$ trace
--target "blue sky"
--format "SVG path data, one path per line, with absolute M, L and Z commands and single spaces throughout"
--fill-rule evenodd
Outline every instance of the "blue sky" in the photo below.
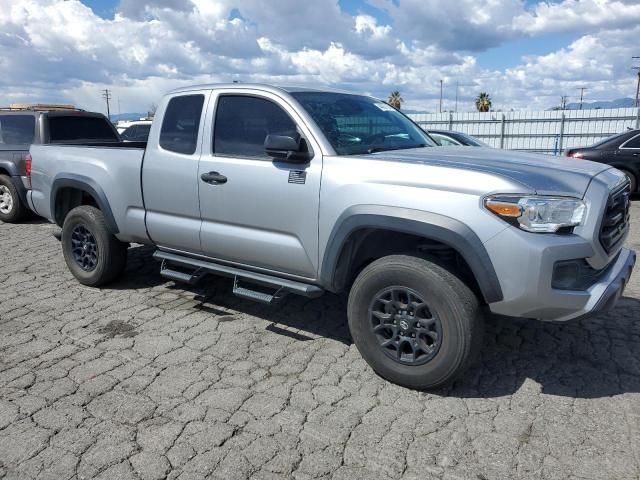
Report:
M 495 109 L 545 109 L 557 105 L 564 94 L 577 101 L 577 86 L 588 85 L 587 100 L 607 100 L 634 95 L 635 78 L 631 69 L 631 56 L 640 54 L 637 46 L 640 35 L 640 2 L 633 0 L 558 0 L 550 2 L 523 0 L 280 0 L 276 2 L 259 0 L 4 0 L 0 25 L 0 104 L 15 101 L 69 101 L 92 110 L 103 107 L 98 91 L 109 87 L 124 111 L 142 111 L 170 88 L 195 83 L 237 80 L 313 86 L 333 86 L 384 97 L 392 90 L 400 90 L 408 110 L 434 111 L 438 108 L 440 79 L 444 82 L 445 109 L 454 106 L 455 84 L 459 84 L 459 109 L 473 111 L 473 99 L 481 90 L 491 94 Z

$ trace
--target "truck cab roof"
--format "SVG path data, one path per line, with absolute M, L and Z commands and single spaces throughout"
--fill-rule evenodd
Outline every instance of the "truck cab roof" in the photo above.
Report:
M 275 93 L 286 92 L 284 93 L 307 92 L 329 92 L 355 95 L 354 92 L 325 87 L 319 88 L 314 88 L 299 86 L 283 86 L 260 83 L 212 83 L 195 85 L 186 87 L 182 87 L 169 91 L 167 95 L 198 90 L 227 89 L 255 89 Z

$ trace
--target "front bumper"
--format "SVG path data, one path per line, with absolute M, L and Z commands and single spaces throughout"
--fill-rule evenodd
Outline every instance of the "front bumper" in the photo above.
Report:
M 616 189 L 624 177 L 615 170 L 607 170 L 594 178 L 584 197 L 588 213 L 584 224 L 575 228 L 573 234 L 560 235 L 550 234 L 532 234 L 514 227 L 508 228 L 486 242 L 485 246 L 493 263 L 503 291 L 503 300 L 489 305 L 492 312 L 502 315 L 539 319 L 549 321 L 565 321 L 610 310 L 622 294 L 636 261 L 636 252 L 618 246 L 609 251 L 605 250 L 599 235 L 610 193 Z M 562 289 L 562 281 L 554 288 L 554 272 L 557 262 L 583 261 L 589 275 L 593 272 L 593 277 L 578 277 L 586 282 L 569 282 L 573 289 Z M 617 246 L 623 244 L 629 232 L 628 228 L 617 242 Z
M 618 258 L 614 264 L 603 278 L 599 282 L 589 289 L 591 294 L 589 300 L 583 309 L 570 315 L 556 319 L 557 321 L 561 321 L 594 316 L 612 310 L 622 295 L 631 275 L 636 262 L 636 253 L 630 249 L 623 248 L 620 253 Z
M 612 308 L 623 293 L 636 261 L 636 252 L 623 247 L 590 287 L 584 290 L 566 290 L 552 288 L 553 269 L 556 262 L 576 258 L 588 258 L 594 254 L 590 244 L 576 236 L 552 239 L 545 236 L 524 234 L 514 229 L 509 229 L 487 243 L 488 251 L 494 261 L 504 294 L 504 300 L 488 305 L 491 311 L 500 315 L 538 319 L 546 321 L 565 321 L 604 312 Z M 512 245 L 528 246 L 520 259 L 514 259 L 505 254 Z

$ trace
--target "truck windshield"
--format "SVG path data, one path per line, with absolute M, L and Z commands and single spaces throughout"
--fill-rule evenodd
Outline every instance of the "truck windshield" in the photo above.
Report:
M 292 95 L 312 117 L 332 145 L 337 154 L 342 155 L 364 154 L 382 151 L 435 146 L 428 134 L 396 109 L 381 101 L 365 96 L 328 92 L 293 92 Z

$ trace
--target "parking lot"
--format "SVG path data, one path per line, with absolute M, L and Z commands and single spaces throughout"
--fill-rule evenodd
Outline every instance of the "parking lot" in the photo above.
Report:
M 23 225 L 0 224 L 0 478 L 101 478 L 110 479 L 211 478 L 478 479 L 637 479 L 640 475 L 640 275 L 636 270 L 620 304 L 609 315 L 567 324 L 488 319 L 481 361 L 451 388 L 431 393 L 409 391 L 378 378 L 360 357 L 346 330 L 345 298 L 329 295 L 314 301 L 293 297 L 271 308 L 232 297 L 230 280 L 211 278 L 196 287 L 184 288 L 160 277 L 150 248 L 132 246 L 125 279 L 101 290 L 80 286 L 67 270 L 52 225 L 35 220 Z M 640 245 L 640 202 L 632 208 L 636 224 L 628 243 L 633 247 Z

